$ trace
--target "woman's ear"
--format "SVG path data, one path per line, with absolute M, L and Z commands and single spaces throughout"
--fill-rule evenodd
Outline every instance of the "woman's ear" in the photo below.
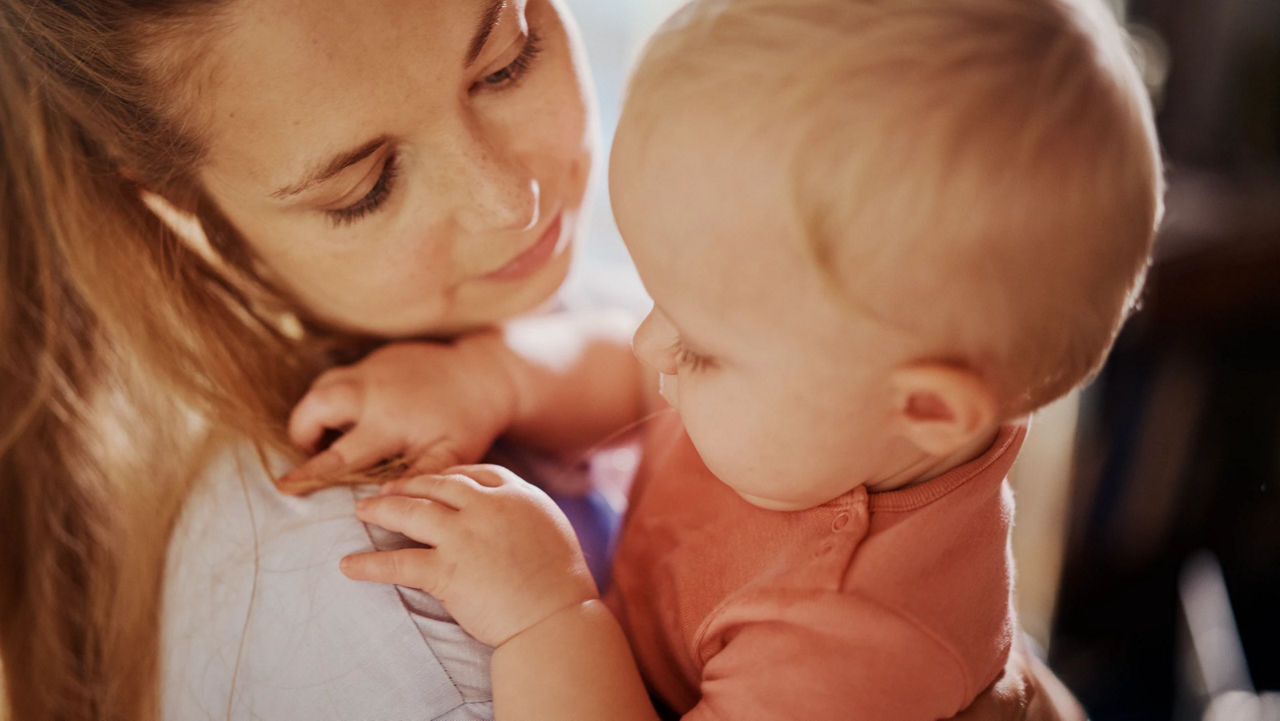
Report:
M 989 385 L 974 372 L 944 363 L 917 363 L 896 368 L 891 375 L 895 418 L 905 438 L 927 454 L 937 457 L 945 457 L 967 446 L 989 432 L 998 422 L 997 400 Z

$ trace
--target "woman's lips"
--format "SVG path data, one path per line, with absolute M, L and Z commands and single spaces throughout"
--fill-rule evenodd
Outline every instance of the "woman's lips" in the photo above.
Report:
M 559 213 L 537 241 L 506 264 L 496 270 L 482 276 L 483 279 L 504 281 L 525 278 L 540 269 L 555 255 L 561 241 L 563 213 Z

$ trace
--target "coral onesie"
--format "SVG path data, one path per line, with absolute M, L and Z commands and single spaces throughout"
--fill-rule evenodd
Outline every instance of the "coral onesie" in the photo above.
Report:
M 706 470 L 674 412 L 655 422 L 632 496 L 614 565 L 614 584 L 606 598 L 626 632 L 642 672 L 659 707 L 690 721 L 805 720 L 907 721 L 946 718 L 963 709 L 1002 673 L 1016 625 L 1011 602 L 1013 569 L 1008 540 L 1013 514 L 1012 494 L 1004 479 L 1026 434 L 1023 426 L 1005 426 L 984 455 L 925 483 L 901 490 L 870 494 L 861 486 L 819 507 L 795 512 L 768 511 L 748 504 Z

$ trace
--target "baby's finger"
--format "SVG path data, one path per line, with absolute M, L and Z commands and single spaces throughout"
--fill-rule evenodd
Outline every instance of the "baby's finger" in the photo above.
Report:
M 378 430 L 376 426 L 368 422 L 358 424 L 335 441 L 327 450 L 339 460 L 329 461 L 335 464 L 331 473 L 338 474 L 355 472 L 365 470 L 386 459 L 391 458 L 403 452 L 406 444 L 404 438 L 400 435 Z
M 293 496 L 304 496 L 316 491 L 342 485 L 360 485 L 368 483 L 368 481 L 357 477 L 337 478 L 314 478 L 292 477 L 287 473 L 275 480 L 277 491 L 283 494 Z
M 491 464 L 457 465 L 446 469 L 445 474 L 462 474 L 472 479 L 477 483 L 483 486 L 494 488 L 500 487 L 509 483 L 523 483 L 527 482 L 505 467 Z
M 329 369 L 323 372 L 312 381 L 311 386 L 311 390 L 318 390 L 337 383 L 344 383 L 350 381 L 353 370 L 353 366 L 338 366 Z
M 438 474 L 443 471 L 474 459 L 463 459 L 457 451 L 455 443 L 445 440 L 434 444 L 418 455 L 411 468 L 413 474 Z
M 465 475 L 455 474 L 451 475 L 423 475 L 391 481 L 382 485 L 378 496 L 396 495 L 427 499 L 444 504 L 454 509 L 462 509 L 475 498 L 479 489 L 477 482 Z
M 340 569 L 343 574 L 352 579 L 399 585 L 416 588 L 438 597 L 446 589 L 451 574 L 436 552 L 430 549 L 411 548 L 388 551 L 354 554 L 343 558 L 340 562 Z
M 319 479 L 332 479 L 345 474 L 358 472 L 370 468 L 381 460 L 395 456 L 403 450 L 403 440 L 381 435 L 373 431 L 367 431 L 363 425 L 357 425 L 337 440 L 328 448 L 282 476 L 276 484 L 285 492 L 289 492 L 290 487 L 307 485 Z
M 358 389 L 353 383 L 336 382 L 320 387 L 313 387 L 291 412 L 288 424 L 288 434 L 290 441 L 300 448 L 314 451 L 326 429 L 344 429 L 357 422 L 363 403 Z
M 456 513 L 455 509 L 431 500 L 397 495 L 389 495 L 363 499 L 356 504 L 356 517 L 363 521 L 406 536 L 420 543 L 438 547 Z

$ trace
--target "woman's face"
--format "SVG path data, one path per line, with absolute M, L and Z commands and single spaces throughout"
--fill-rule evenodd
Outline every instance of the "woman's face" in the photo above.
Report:
M 200 177 L 212 198 L 250 244 L 268 278 L 294 295 L 313 316 L 343 329 L 387 336 L 447 334 L 510 317 L 546 299 L 564 279 L 591 166 L 594 132 L 585 65 L 574 30 L 558 0 L 242 0 L 232 6 L 229 29 L 212 42 L 211 81 L 201 97 L 208 115 L 209 153 Z

